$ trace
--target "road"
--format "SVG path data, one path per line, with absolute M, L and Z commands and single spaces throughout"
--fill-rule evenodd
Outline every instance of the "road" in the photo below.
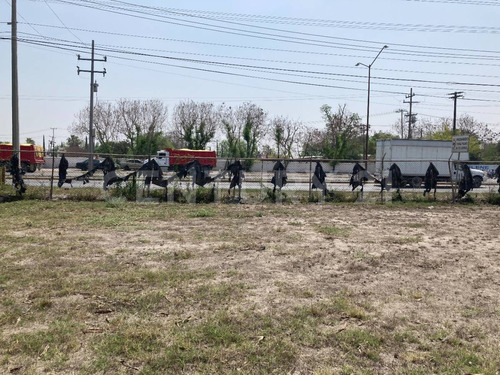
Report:
M 268 188 L 272 189 L 271 179 L 273 174 L 269 172 L 265 173 L 254 172 L 247 173 L 243 182 L 243 189 L 256 189 L 256 190 Z M 310 187 L 310 175 L 307 173 L 288 173 L 288 183 L 283 187 L 283 191 L 308 191 Z M 26 186 L 50 186 L 51 173 L 51 169 L 43 169 L 34 173 L 29 173 L 24 176 Z M 351 191 L 349 184 L 350 175 L 338 175 L 330 173 L 327 176 L 327 185 L 330 190 L 337 191 Z M 103 175 L 101 171 L 97 171 L 86 185 L 81 181 L 75 181 L 70 185 L 65 183 L 64 188 L 75 188 L 88 187 L 103 188 Z M 489 179 L 478 189 L 474 189 L 474 193 L 487 193 L 491 191 L 495 191 L 499 188 L 495 180 Z M 364 186 L 364 191 L 369 192 L 380 192 L 380 185 L 370 182 Z M 216 188 L 227 190 L 230 186 L 227 177 L 216 182 Z M 173 184 L 182 189 L 188 188 L 186 187 L 192 183 L 189 177 L 182 181 L 176 180 Z M 85 172 L 75 169 L 69 169 L 67 177 L 68 179 L 80 176 Z M 442 184 L 438 186 L 439 192 L 451 192 L 451 187 L 447 184 Z M 412 191 L 419 192 L 423 191 L 423 187 L 418 189 L 406 188 L 402 191 Z M 131 172 L 120 170 L 116 173 L 120 176 L 124 176 Z M 54 185 L 57 189 L 57 169 L 54 173 Z M 217 173 L 212 172 L 212 177 Z M 143 177 L 138 180 L 143 181 Z M 167 176 L 171 175 L 170 171 Z M 155 186 L 152 188 L 159 188 Z

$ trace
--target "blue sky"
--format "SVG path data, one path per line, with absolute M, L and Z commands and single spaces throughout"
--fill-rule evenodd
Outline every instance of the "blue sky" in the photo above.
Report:
M 402 102 L 412 86 L 416 94 L 414 110 L 420 120 L 453 116 L 453 103 L 446 94 L 463 90 L 466 99 L 458 101 L 458 114 L 468 113 L 500 132 L 500 52 L 498 19 L 500 15 L 500 2 L 496 0 L 380 0 L 239 1 L 51 0 L 18 0 L 19 37 L 31 43 L 19 42 L 20 130 L 22 142 L 29 136 L 40 143 L 43 135 L 51 136 L 51 126 L 56 128 L 56 142 L 65 141 L 76 113 L 89 103 L 89 74 L 76 75 L 76 65 L 89 70 L 89 62 L 77 61 L 77 52 L 31 44 L 34 40 L 56 43 L 58 48 L 70 44 L 85 57 L 90 57 L 90 43 L 93 38 L 99 51 L 109 59 L 106 63 L 96 63 L 96 69 L 106 68 L 108 74 L 104 77 L 97 75 L 99 101 L 114 101 L 120 98 L 163 100 L 170 110 L 181 100 L 207 101 L 235 106 L 248 100 L 260 105 L 272 116 L 279 115 L 302 121 L 306 126 L 322 128 L 320 108 L 324 103 L 336 107 L 343 104 L 366 120 L 367 68 L 354 66 L 358 61 L 369 65 L 384 44 L 389 45 L 372 67 L 370 122 L 373 131 L 390 131 L 400 117 L 395 111 L 409 106 Z M 10 40 L 2 39 L 0 45 L 0 140 L 11 140 L 11 79 Z M 10 38 L 10 0 L 0 0 L 0 37 Z M 170 58 L 192 59 L 226 64 L 219 66 L 176 60 Z

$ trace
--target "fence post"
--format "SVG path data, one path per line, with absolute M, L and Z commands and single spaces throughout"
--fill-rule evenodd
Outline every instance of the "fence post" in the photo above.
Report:
M 308 188 L 309 194 L 309 202 L 311 201 L 312 195 L 312 158 L 310 158 L 309 163 L 309 184 Z
M 4 185 L 5 184 L 6 174 L 6 170 L 5 166 L 1 166 L 0 169 L 0 185 Z
M 262 158 L 261 159 L 261 168 L 260 185 L 260 189 L 259 198 L 262 203 L 263 199 L 262 193 L 264 188 L 263 178 L 264 162 Z

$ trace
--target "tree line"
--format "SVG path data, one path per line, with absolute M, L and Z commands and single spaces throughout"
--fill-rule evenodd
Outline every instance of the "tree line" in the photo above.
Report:
M 164 103 L 159 100 L 139 100 L 121 99 L 116 102 L 99 102 L 94 109 L 94 126 L 97 145 L 95 150 L 99 153 L 141 155 L 154 155 L 157 150 L 169 147 L 175 148 L 206 149 L 209 144 L 216 148 L 218 156 L 244 158 L 273 157 L 321 157 L 331 159 L 363 159 L 365 129 L 358 114 L 350 112 L 347 105 L 338 105 L 335 109 L 326 104 L 319 108 L 324 124 L 319 128 L 306 126 L 300 121 L 291 119 L 285 116 L 271 116 L 257 104 L 246 102 L 234 107 L 223 104 L 217 106 L 209 102 L 182 101 L 175 105 L 170 116 Z M 469 115 L 463 115 L 458 119 L 457 134 L 469 134 L 471 138 L 470 160 L 500 160 L 500 135 L 485 124 L 479 122 Z M 413 138 L 449 140 L 452 136 L 451 119 L 444 118 L 435 120 L 423 120 L 413 124 Z M 72 134 L 65 145 L 66 149 L 85 151 L 87 145 L 84 139 L 88 135 L 89 107 L 79 111 L 69 129 Z M 368 154 L 374 158 L 377 139 L 407 137 L 405 127 L 394 123 L 392 132 L 378 132 L 370 136 Z

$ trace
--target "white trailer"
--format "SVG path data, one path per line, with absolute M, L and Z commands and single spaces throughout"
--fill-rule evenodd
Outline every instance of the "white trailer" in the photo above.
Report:
M 403 178 L 403 186 L 410 183 L 410 187 L 419 188 L 424 180 L 426 172 L 430 162 L 433 163 L 439 172 L 439 180 L 444 181 L 450 181 L 450 165 L 453 181 L 458 181 L 461 175 L 461 171 L 457 171 L 454 167 L 455 163 L 449 163 L 449 160 L 454 161 L 462 161 L 467 162 L 469 159 L 469 152 L 452 153 L 452 141 L 426 140 L 378 140 L 376 147 L 376 172 L 384 176 L 388 174 L 388 170 L 393 163 L 397 164 L 401 170 Z M 480 187 L 485 173 L 479 170 L 471 169 L 475 188 Z M 383 171 L 382 168 L 382 160 L 383 162 Z

